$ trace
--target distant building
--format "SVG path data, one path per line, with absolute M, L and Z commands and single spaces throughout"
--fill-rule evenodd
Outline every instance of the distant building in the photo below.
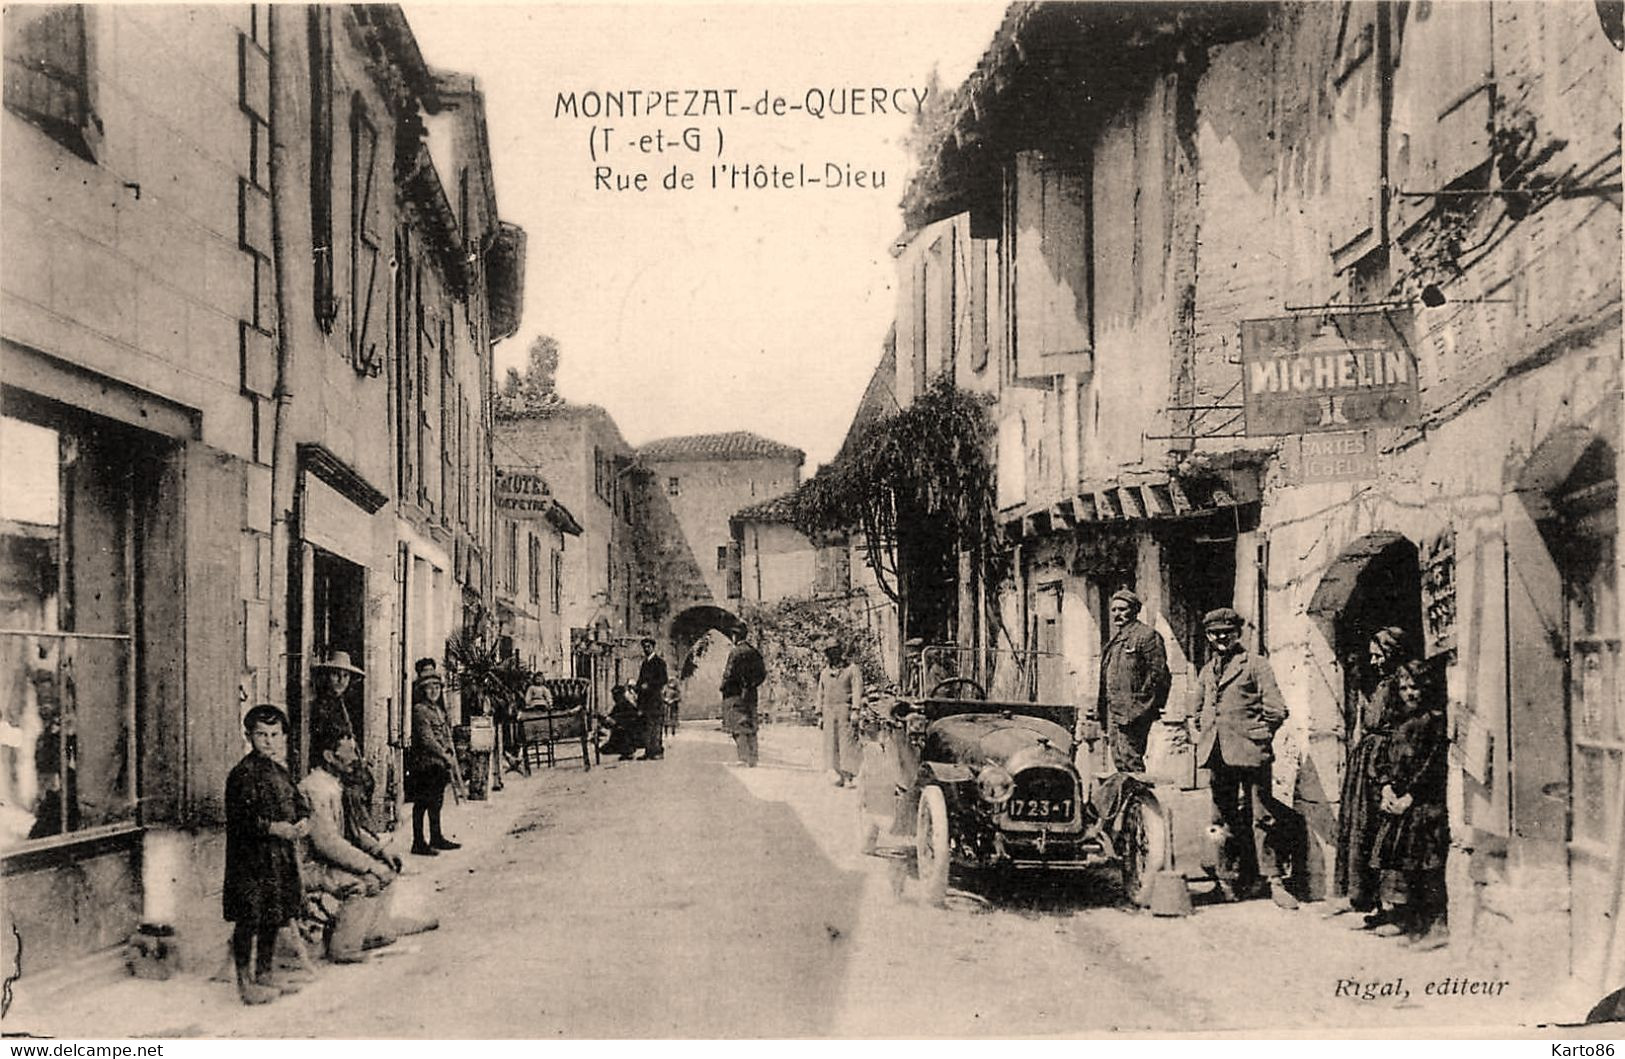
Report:
M 584 531 L 571 512 L 552 495 L 548 480 L 532 472 L 500 469 L 495 474 L 496 537 L 493 545 L 497 632 L 507 638 L 509 647 L 525 666 L 552 679 L 571 673 L 570 640 L 563 604 L 566 563 L 583 558 L 579 541 Z M 574 550 L 567 553 L 570 537 L 578 540 Z
M 566 674 L 590 679 L 604 702 L 611 686 L 634 675 L 641 615 L 636 603 L 637 571 L 634 531 L 641 491 L 631 448 L 610 415 L 599 406 L 561 402 L 528 408 L 506 408 L 496 413 L 495 430 L 498 473 L 533 473 L 545 479 L 555 500 L 568 512 L 580 530 L 562 567 L 558 592 L 560 621 L 567 637 Z
M 748 505 L 780 496 L 799 487 L 804 451 L 745 431 L 664 438 L 647 443 L 638 449 L 638 459 L 650 471 L 652 487 L 665 496 L 700 567 L 712 596 L 719 601 L 738 596 L 730 590 L 730 571 L 737 560 L 732 550 L 731 515 Z

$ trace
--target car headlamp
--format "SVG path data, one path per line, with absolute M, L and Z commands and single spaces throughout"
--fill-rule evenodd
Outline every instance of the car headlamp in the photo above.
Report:
M 977 775 L 977 785 L 980 796 L 985 800 L 996 805 L 1009 801 L 1014 789 L 1014 780 L 1008 771 L 997 765 L 987 765 Z

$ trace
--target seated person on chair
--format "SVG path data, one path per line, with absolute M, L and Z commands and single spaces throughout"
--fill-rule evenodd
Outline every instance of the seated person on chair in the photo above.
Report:
M 310 832 L 303 851 L 303 876 L 306 888 L 329 896 L 333 920 L 328 942 L 328 957 L 337 963 L 361 962 L 364 950 L 392 943 L 398 935 L 434 928 L 436 921 L 398 921 L 391 916 L 386 889 L 397 879 L 402 858 L 387 851 L 376 835 L 346 819 L 342 778 L 353 768 L 358 756 L 353 737 L 334 732 L 311 749 L 321 763 L 300 783 L 300 791 L 310 807 Z
M 642 716 L 631 689 L 624 685 L 616 685 L 611 691 L 612 708 L 608 720 L 611 729 L 610 734 L 599 748 L 601 754 L 616 754 L 622 759 L 630 759 L 638 747 L 642 745 Z

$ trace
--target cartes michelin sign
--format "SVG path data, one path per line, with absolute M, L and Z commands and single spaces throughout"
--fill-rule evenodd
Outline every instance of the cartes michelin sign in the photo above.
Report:
M 1406 426 L 1418 420 L 1419 400 L 1412 314 L 1407 309 L 1370 312 L 1271 318 L 1243 321 L 1241 334 L 1245 424 L 1247 435 L 1285 435 Z

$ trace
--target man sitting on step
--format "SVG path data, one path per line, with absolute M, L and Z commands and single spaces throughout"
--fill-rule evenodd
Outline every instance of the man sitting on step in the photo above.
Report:
M 310 808 L 310 833 L 304 847 L 304 877 L 306 888 L 328 896 L 327 905 L 337 904 L 328 938 L 328 957 L 336 963 L 353 963 L 365 960 L 364 951 L 392 943 L 401 934 L 435 928 L 437 921 L 399 921 L 390 914 L 388 889 L 400 872 L 402 858 L 387 851 L 375 833 L 346 820 L 343 780 L 351 772 L 359 755 L 353 737 L 338 732 L 312 746 L 312 754 L 320 763 L 300 784 L 300 790 Z

